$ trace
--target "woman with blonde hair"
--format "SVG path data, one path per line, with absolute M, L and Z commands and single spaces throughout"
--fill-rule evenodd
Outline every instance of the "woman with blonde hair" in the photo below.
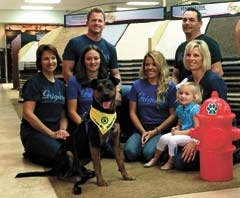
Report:
M 187 44 L 184 54 L 184 65 L 187 70 L 191 71 L 192 75 L 188 77 L 189 81 L 193 81 L 197 84 L 199 84 L 202 90 L 202 102 L 211 97 L 212 91 L 217 91 L 220 98 L 221 98 L 227 101 L 227 89 L 226 84 L 220 76 L 215 73 L 211 71 L 211 65 L 210 54 L 208 46 L 205 41 L 201 40 L 193 40 Z M 192 141 L 183 146 L 185 147 L 180 148 L 174 158 L 174 164 L 177 169 L 182 170 L 199 170 L 199 157 L 198 153 L 196 149 L 196 142 Z
M 140 78 L 133 83 L 131 90 L 128 96 L 129 100 L 130 117 L 136 130 L 134 132 L 129 138 L 125 144 L 124 151 L 126 159 L 130 161 L 133 161 L 142 156 L 144 161 L 150 160 L 153 156 L 157 142 L 163 133 L 168 132 L 175 120 L 174 112 L 176 105 L 176 87 L 174 83 L 170 81 L 169 74 L 169 68 L 165 58 L 161 52 L 154 50 L 147 53 L 144 57 L 142 66 L 140 70 Z
M 208 46 L 205 41 L 201 40 L 193 40 L 186 45 L 184 56 L 184 65 L 187 70 L 191 71 L 192 74 L 188 79 L 200 85 L 203 91 L 202 98 L 203 96 L 203 101 L 211 97 L 212 90 L 213 91 L 217 91 L 219 95 L 222 99 L 227 100 L 227 88 L 225 83 L 223 79 L 218 75 L 211 71 L 211 57 L 210 52 Z
M 181 84 L 177 91 L 177 99 L 179 103 L 180 103 L 176 109 L 175 114 L 178 118 L 178 122 L 176 126 L 172 128 L 170 132 L 166 134 L 162 135 L 157 144 L 154 156 L 148 163 L 144 164 L 144 167 L 148 168 L 157 165 L 160 157 L 163 152 L 168 145 L 168 152 L 169 156 L 168 161 L 160 168 L 163 170 L 168 170 L 173 168 L 174 166 L 173 160 L 177 146 L 183 146 L 188 143 L 195 140 L 189 136 L 190 129 L 198 126 L 198 120 L 195 115 L 200 111 L 200 103 L 202 99 L 201 91 L 199 86 L 192 82 L 186 82 Z

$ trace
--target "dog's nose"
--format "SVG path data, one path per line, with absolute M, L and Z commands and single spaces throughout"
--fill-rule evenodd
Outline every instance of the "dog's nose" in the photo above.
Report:
M 109 99 L 110 94 L 109 93 L 105 93 L 104 92 L 103 99 Z

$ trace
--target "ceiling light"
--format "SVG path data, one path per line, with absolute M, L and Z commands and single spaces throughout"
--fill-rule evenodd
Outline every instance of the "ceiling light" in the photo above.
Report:
M 45 4 L 43 3 L 48 4 L 57 4 L 61 2 L 61 0 L 24 0 L 25 3 L 32 3 Z
M 21 6 L 21 9 L 26 10 L 51 10 L 54 8 L 51 6 Z
M 116 10 L 117 11 L 131 10 L 136 10 L 138 8 L 134 8 L 124 7 L 117 7 Z
M 142 1 L 136 2 L 138 1 L 131 1 L 133 2 L 128 2 L 125 4 L 129 5 L 133 5 L 148 6 L 152 6 L 160 4 L 159 2 L 146 2 Z

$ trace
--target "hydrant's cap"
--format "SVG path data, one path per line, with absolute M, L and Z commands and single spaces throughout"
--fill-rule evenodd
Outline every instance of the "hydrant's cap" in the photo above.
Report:
M 217 91 L 213 91 L 211 96 L 212 97 L 208 99 L 204 101 L 204 102 L 201 106 L 199 114 L 206 116 L 230 116 L 228 115 L 234 116 L 234 115 L 231 111 L 231 109 L 229 105 L 226 101 L 221 98 L 219 98 L 218 93 Z

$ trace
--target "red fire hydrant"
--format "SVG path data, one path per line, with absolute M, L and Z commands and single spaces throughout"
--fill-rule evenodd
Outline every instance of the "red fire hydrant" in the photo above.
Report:
M 200 153 L 200 177 L 205 180 L 210 181 L 227 181 L 233 179 L 233 151 L 235 150 L 235 146 L 231 143 L 234 140 L 240 139 L 240 129 L 232 126 L 232 122 L 235 115 L 231 111 L 230 107 L 226 101 L 218 97 L 218 93 L 213 90 L 211 98 L 205 100 L 200 109 L 200 112 L 196 115 L 199 121 L 199 126 L 193 129 L 191 129 L 189 135 L 194 138 L 200 141 L 199 145 L 197 147 Z

